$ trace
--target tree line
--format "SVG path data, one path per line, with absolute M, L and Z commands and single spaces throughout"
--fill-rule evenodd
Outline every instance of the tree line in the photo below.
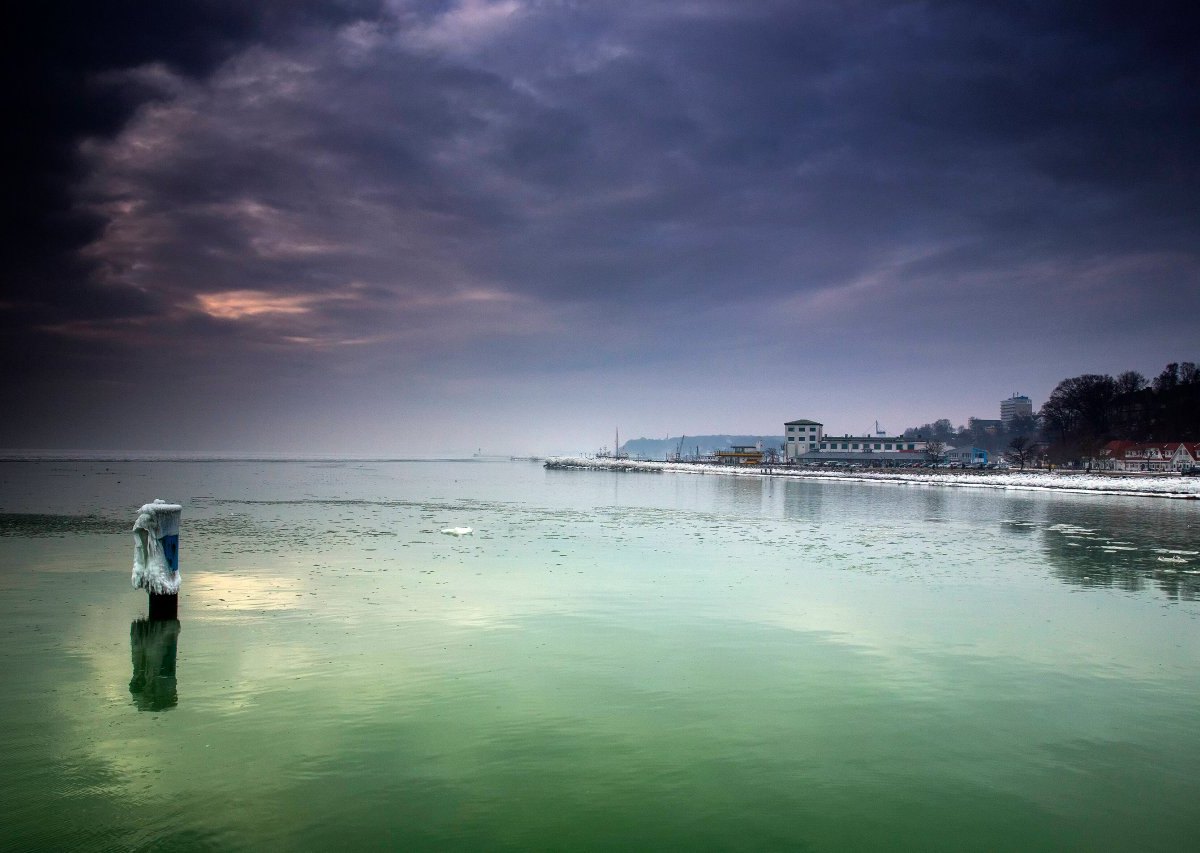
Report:
M 955 427 L 946 418 L 905 430 L 904 437 L 918 437 L 946 445 L 979 447 L 995 454 L 1002 452 L 1023 463 L 1037 450 L 1059 464 L 1094 458 L 1109 440 L 1127 440 L 1141 442 L 1200 441 L 1200 370 L 1194 362 L 1169 363 L 1153 381 L 1135 371 L 1126 371 L 1114 377 L 1106 374 L 1085 374 L 1060 381 L 1036 416 L 1015 418 L 1006 425 L 997 426 L 996 422 L 972 418 L 967 425 Z
M 902 435 L 906 438 L 915 438 L 952 447 L 969 446 L 980 448 L 993 454 L 1002 452 L 1015 437 L 1022 436 L 1029 437 L 1038 435 L 1040 427 L 1036 416 L 1024 416 L 1012 419 L 1007 426 L 995 420 L 969 418 L 967 424 L 956 427 L 947 419 L 939 419 L 933 422 L 906 429 Z
M 1104 374 L 1087 374 L 1064 380 L 1057 385 L 1039 413 L 1042 438 L 1048 445 L 1052 458 L 1067 460 L 1093 457 L 1110 440 L 1127 440 L 1141 442 L 1200 441 L 1200 372 L 1194 362 L 1170 363 L 1152 382 L 1136 371 L 1127 371 L 1115 377 Z

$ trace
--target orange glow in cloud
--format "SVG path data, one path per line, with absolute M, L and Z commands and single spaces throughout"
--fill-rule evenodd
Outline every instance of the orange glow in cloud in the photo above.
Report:
M 197 294 L 197 299 L 203 312 L 214 318 L 233 320 L 269 314 L 296 315 L 309 313 L 313 297 L 301 295 L 293 296 L 282 296 L 254 290 L 237 290 L 206 294 Z

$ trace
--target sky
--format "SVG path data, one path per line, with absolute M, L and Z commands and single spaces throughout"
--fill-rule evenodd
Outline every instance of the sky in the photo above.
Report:
M 0 447 L 406 455 L 570 452 L 610 445 L 615 427 L 626 437 L 716 433 L 781 433 L 784 421 L 811 417 L 838 433 L 998 415 L 999 401 L 1017 391 L 1041 403 L 1060 380 L 1083 373 L 1159 372 L 1168 361 L 1200 361 L 1200 29 L 1190 3 L 1164 2 L 773 0 L 220 0 L 164 2 L 30 4 L 4 52 L 5 97 L 18 153 L 5 197 L 0 326 L 4 365 Z

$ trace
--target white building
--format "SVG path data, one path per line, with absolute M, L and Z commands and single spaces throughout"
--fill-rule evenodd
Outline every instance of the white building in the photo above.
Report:
M 807 462 L 834 461 L 848 461 L 887 465 L 923 462 L 927 444 L 923 439 L 880 435 L 852 436 L 831 436 L 824 433 L 823 424 L 811 420 L 801 419 L 785 423 L 785 457 L 790 460 L 801 460 Z
M 987 465 L 989 461 L 988 451 L 975 447 L 948 447 L 943 450 L 944 461 L 952 465 L 959 465 L 965 467 Z
M 1006 428 L 1012 420 L 1018 417 L 1030 417 L 1033 413 L 1032 401 L 1028 396 L 1014 394 L 1013 396 L 1000 402 L 1000 408 L 1001 420 Z
M 823 424 L 810 420 L 801 419 L 788 422 L 784 424 L 785 438 L 785 458 L 793 459 L 818 450 L 823 434 Z
M 1110 441 L 1101 452 L 1097 466 L 1102 470 L 1144 472 L 1191 471 L 1200 466 L 1200 443 L 1184 442 L 1150 442 Z

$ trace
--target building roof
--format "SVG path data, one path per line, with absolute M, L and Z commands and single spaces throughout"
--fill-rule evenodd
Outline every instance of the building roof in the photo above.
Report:
M 824 426 L 820 422 L 804 419 L 799 419 L 785 422 L 784 426 L 793 425 L 809 425 Z
M 1102 450 L 1102 455 L 1113 457 L 1141 458 L 1150 450 L 1157 449 L 1161 455 L 1170 456 L 1176 453 L 1181 445 L 1194 459 L 1200 451 L 1200 443 L 1176 441 L 1164 442 L 1138 442 L 1123 440 L 1115 440 L 1107 443 Z
M 889 436 L 869 435 L 834 435 L 824 434 L 821 441 L 848 441 L 871 442 L 885 442 L 898 443 L 900 442 L 925 443 L 926 439 L 918 437 Z

